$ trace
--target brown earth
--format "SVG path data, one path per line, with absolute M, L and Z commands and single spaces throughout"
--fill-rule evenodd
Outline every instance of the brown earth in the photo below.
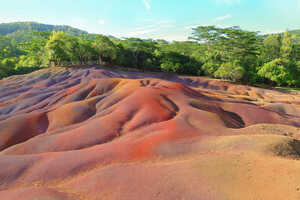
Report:
M 0 81 L 0 200 L 117 200 L 121 199 L 202 200 L 296 200 L 300 198 L 300 94 L 275 91 L 197 77 L 186 77 L 164 74 L 129 72 L 116 71 L 103 68 L 92 67 L 88 68 L 57 68 L 41 70 L 27 75 L 15 76 Z

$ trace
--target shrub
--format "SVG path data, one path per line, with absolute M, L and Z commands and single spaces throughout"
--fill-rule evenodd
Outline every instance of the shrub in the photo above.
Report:
M 216 71 L 218 70 L 219 66 L 219 65 L 212 62 L 213 61 L 209 61 L 207 62 L 204 64 L 203 64 L 201 68 L 205 75 L 212 76 L 213 76 Z
M 225 79 L 225 80 L 240 81 L 243 79 L 245 72 L 245 71 L 243 67 L 239 65 L 237 61 L 233 62 L 231 62 L 223 63 L 218 70 L 214 73 L 215 77 Z
M 285 85 L 287 85 L 290 80 L 290 75 L 289 71 L 284 65 L 283 61 L 280 59 L 276 59 L 272 61 L 264 64 L 260 69 L 258 72 L 258 75 L 269 80 L 274 82 L 280 86 Z
M 179 63 L 175 63 L 168 61 L 170 62 L 163 62 L 161 65 L 161 67 L 164 71 L 169 72 L 177 72 L 179 70 L 180 66 L 180 65 Z

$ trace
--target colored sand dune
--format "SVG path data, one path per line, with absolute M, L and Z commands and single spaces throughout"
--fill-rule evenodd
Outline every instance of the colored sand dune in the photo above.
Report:
M 275 91 L 196 77 L 185 77 L 165 74 L 125 72 L 102 68 L 92 67 L 88 68 L 57 68 L 41 70 L 27 75 L 15 76 L 0 81 L 0 197 L 5 200 L 34 199 L 61 200 L 78 200 L 156 199 L 169 200 L 180 199 L 211 200 L 246 200 L 261 199 L 265 200 L 300 199 L 300 94 Z

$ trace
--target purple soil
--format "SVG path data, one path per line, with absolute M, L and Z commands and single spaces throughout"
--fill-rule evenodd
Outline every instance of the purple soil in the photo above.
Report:
M 292 94 L 241 85 L 199 77 L 185 77 L 166 74 L 127 72 L 98 67 L 87 68 L 59 68 L 45 69 L 26 75 L 10 77 L 0 81 L 0 191 L 1 199 L 45 199 L 50 200 L 97 199 L 198 199 L 205 200 L 248 199 L 281 199 L 285 194 L 286 199 L 299 199 L 300 181 L 298 157 L 300 157 L 300 146 L 298 142 L 300 135 L 300 94 Z M 277 189 L 282 191 L 273 192 L 272 187 Z M 261 189 L 266 184 L 271 185 Z

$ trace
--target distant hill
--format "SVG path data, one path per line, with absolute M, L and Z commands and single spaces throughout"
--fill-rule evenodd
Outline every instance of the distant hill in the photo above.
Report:
M 89 35 L 87 31 L 84 31 L 70 26 L 62 25 L 53 25 L 43 24 L 35 22 L 15 22 L 11 23 L 4 23 L 0 24 L 0 35 L 6 36 L 10 38 L 20 42 L 21 41 L 30 40 L 32 37 L 32 31 L 47 32 L 58 31 L 62 31 L 75 36 L 85 36 Z
M 298 30 L 289 30 L 289 31 L 292 35 L 296 35 L 296 37 L 295 42 L 298 43 L 300 42 L 300 29 L 296 29 Z M 265 38 L 269 35 L 270 35 L 272 34 L 267 34 L 262 36 Z M 282 33 L 275 33 L 277 34 L 281 34 L 283 37 L 284 32 Z
M 57 31 L 61 31 L 74 35 L 79 36 L 84 34 L 88 34 L 88 32 L 69 26 L 63 25 L 53 25 L 43 24 L 35 22 L 15 22 L 11 23 L 4 23 L 0 24 L 0 35 L 5 35 L 12 34 L 19 31 L 29 32 L 32 31 L 48 32 Z
M 300 29 L 298 30 L 296 30 L 290 31 L 292 35 L 296 35 L 296 41 L 299 42 L 300 42 Z
M 33 36 L 31 32 L 34 31 L 44 32 L 61 31 L 76 36 L 82 36 L 92 38 L 96 35 L 94 34 L 90 34 L 86 31 L 69 26 L 65 25 L 54 25 L 44 24 L 36 22 L 13 22 L 11 23 L 0 23 L 0 36 L 5 36 L 18 42 L 32 39 Z M 296 41 L 296 42 L 300 42 L 300 29 L 296 30 L 291 30 L 290 32 L 295 35 L 297 36 Z M 265 34 L 267 35 L 262 35 L 262 37 L 266 37 L 270 34 Z M 116 38 L 112 36 L 108 37 L 114 38 Z M 280 34 L 284 34 L 282 33 L 277 33 Z

